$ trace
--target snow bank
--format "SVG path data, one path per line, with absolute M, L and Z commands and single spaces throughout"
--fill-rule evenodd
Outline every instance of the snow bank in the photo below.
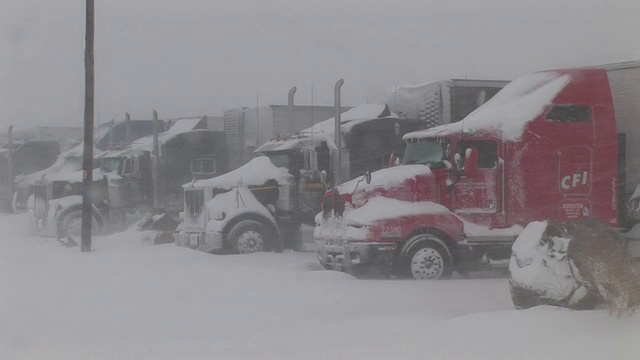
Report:
M 406 134 L 403 139 L 412 139 L 428 137 L 446 136 L 455 133 L 471 133 L 479 131 L 494 131 L 501 135 L 505 140 L 518 140 L 522 134 L 526 125 L 542 113 L 545 109 L 571 80 L 571 76 L 567 74 L 563 75 L 557 72 L 541 72 L 523 76 L 518 78 L 506 86 L 486 103 L 477 109 L 460 122 L 439 126 L 429 129 Z
M 640 274 L 635 272 L 632 261 L 615 231 L 596 221 L 564 222 L 551 221 L 547 222 L 534 222 L 528 225 L 513 245 L 513 253 L 510 264 L 512 298 L 516 307 L 528 307 L 541 304 L 549 304 L 578 309 L 589 308 L 602 304 L 619 313 L 640 304 Z
M 612 318 L 606 311 L 575 312 L 548 306 L 522 311 L 512 310 L 507 278 L 460 279 L 426 282 L 400 280 L 362 281 L 340 272 L 322 270 L 313 253 L 261 253 L 233 256 L 218 256 L 169 245 L 150 246 L 142 234 L 130 231 L 106 237 L 94 236 L 92 253 L 81 253 L 78 247 L 66 248 L 55 240 L 25 236 L 28 216 L 0 216 L 0 333 L 0 359 L 135 359 L 140 360 L 189 359 L 262 360 L 361 359 L 378 360 L 399 359 L 543 359 L 558 360 L 603 359 L 636 360 L 640 334 L 640 314 Z
M 570 262 L 566 258 L 567 245 L 570 239 L 562 238 L 551 238 L 552 242 L 548 243 L 542 240 L 547 227 L 548 222 L 533 222 L 526 227 L 517 239 L 512 248 L 512 256 L 509 267 L 513 286 L 526 289 L 538 294 L 548 303 L 559 305 L 563 303 L 574 305 L 584 298 L 586 291 L 575 292 L 582 286 L 572 274 L 572 268 Z
M 183 185 L 183 188 L 202 188 L 206 187 L 228 189 L 235 187 L 240 183 L 245 186 L 256 186 L 261 185 L 270 180 L 276 180 L 280 185 L 291 184 L 293 181 L 293 177 L 286 168 L 280 168 L 275 166 L 267 156 L 258 156 L 239 168 L 230 172 L 214 178 L 196 181 L 196 182 Z

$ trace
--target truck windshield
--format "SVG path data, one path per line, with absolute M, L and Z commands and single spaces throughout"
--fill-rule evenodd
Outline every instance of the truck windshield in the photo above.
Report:
M 288 153 L 267 153 L 264 155 L 268 156 L 272 163 L 277 167 L 283 167 L 289 169 L 290 165 L 290 157 Z
M 119 174 L 121 173 L 121 169 L 124 158 L 123 158 L 117 157 L 119 158 L 107 158 L 101 159 L 101 163 L 100 166 L 101 170 L 105 172 L 105 173 L 116 172 Z
M 422 139 L 409 142 L 406 145 L 404 156 L 402 162 L 403 165 L 412 164 L 423 164 L 428 165 L 432 168 L 444 167 L 443 161 L 446 157 L 446 152 L 449 147 L 449 141 L 445 139 Z

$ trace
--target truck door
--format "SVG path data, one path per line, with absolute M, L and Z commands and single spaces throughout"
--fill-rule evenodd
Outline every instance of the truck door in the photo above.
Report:
M 592 157 L 590 148 L 585 146 L 562 147 L 559 153 L 559 182 L 562 199 L 560 203 L 560 219 L 565 220 L 583 220 L 591 217 L 592 205 L 590 201 L 592 177 L 591 168 Z
M 475 148 L 477 152 L 478 171 L 476 176 L 462 175 L 453 186 L 452 193 L 452 202 L 454 211 L 461 216 L 466 216 L 475 223 L 493 227 L 499 227 L 504 225 L 504 218 L 501 214 L 503 205 L 502 200 L 503 194 L 502 190 L 503 182 L 501 175 L 504 167 L 499 160 L 499 148 L 497 142 L 493 140 L 463 140 L 458 143 L 457 152 L 463 160 L 467 149 Z

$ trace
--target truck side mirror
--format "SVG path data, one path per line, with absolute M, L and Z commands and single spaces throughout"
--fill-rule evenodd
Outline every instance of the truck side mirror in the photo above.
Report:
M 465 151 L 464 174 L 465 176 L 469 177 L 474 178 L 478 176 L 478 156 L 476 148 L 467 148 Z
M 364 175 L 365 180 L 366 184 L 370 184 L 371 182 L 371 180 L 372 176 L 371 171 L 366 171 Z

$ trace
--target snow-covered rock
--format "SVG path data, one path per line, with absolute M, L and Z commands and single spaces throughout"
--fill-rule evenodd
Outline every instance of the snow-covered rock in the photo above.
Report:
M 519 236 L 514 244 L 509 268 L 511 276 L 510 280 L 512 299 L 516 308 L 526 308 L 543 304 L 560 306 L 576 309 L 587 309 L 603 305 L 618 313 L 640 305 L 640 276 L 637 272 L 627 251 L 617 232 L 596 221 L 565 222 L 551 221 L 531 222 Z

